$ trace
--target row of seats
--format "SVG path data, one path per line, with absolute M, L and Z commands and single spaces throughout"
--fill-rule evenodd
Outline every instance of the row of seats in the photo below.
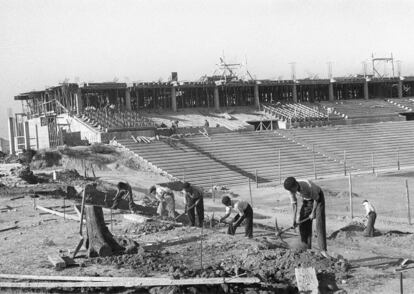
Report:
M 394 115 L 397 116 L 402 111 L 399 107 L 390 103 L 385 100 L 377 99 L 371 99 L 367 100 L 363 99 L 355 99 L 351 100 L 331 101 L 324 101 L 319 103 L 324 107 L 332 109 L 338 114 L 342 115 L 346 118 L 352 119 L 353 118 L 362 118 L 384 116 L 390 116 Z
M 263 104 L 262 106 L 265 112 L 270 114 L 274 116 L 280 120 L 291 122 L 318 121 L 323 121 L 328 120 L 328 113 L 322 112 L 317 109 L 312 108 L 304 105 L 300 103 L 288 103 L 286 104 Z
M 396 105 L 402 109 L 404 109 L 404 113 L 406 111 L 412 112 L 414 109 L 414 98 L 391 98 L 393 99 L 388 99 L 387 101 L 395 105 Z
M 104 131 L 109 129 L 126 128 L 130 128 L 151 127 L 155 126 L 153 121 L 145 117 L 140 116 L 137 112 L 128 111 L 120 112 L 114 112 L 110 110 L 105 111 L 103 110 L 90 110 L 84 112 L 80 118 L 85 122 L 101 131 Z
M 280 182 L 286 177 L 290 175 L 301 177 L 314 177 L 314 161 L 317 175 L 339 174 L 343 172 L 342 166 L 338 163 L 299 145 L 275 133 L 269 132 L 264 133 L 252 132 L 228 133 L 213 134 L 208 138 L 202 136 L 196 136 L 175 140 L 169 140 L 155 141 L 151 146 L 136 143 L 131 139 L 119 139 L 118 143 L 134 152 L 158 168 L 177 178 L 192 182 L 200 186 L 209 187 L 213 185 L 233 185 L 248 184 L 248 177 L 254 182 L 257 174 L 259 183 Z
M 344 156 L 348 165 L 360 170 L 365 170 L 391 168 L 397 168 L 399 163 L 400 166 L 407 166 L 414 165 L 414 149 L 412 145 L 414 141 L 414 121 L 401 121 L 397 122 L 390 122 L 371 124 L 361 124 L 345 126 L 327 127 L 312 129 L 278 130 L 280 134 L 300 144 L 309 148 L 314 148 L 322 153 L 343 163 Z

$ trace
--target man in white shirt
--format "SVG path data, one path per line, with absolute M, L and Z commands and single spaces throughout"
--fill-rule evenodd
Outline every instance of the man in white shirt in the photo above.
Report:
M 319 186 L 312 182 L 307 180 L 305 181 L 298 181 L 293 177 L 287 177 L 284 182 L 284 188 L 290 192 L 290 195 L 293 212 L 293 226 L 297 226 L 296 218 L 297 216 L 297 195 L 299 195 L 302 200 L 302 204 L 299 216 L 299 222 L 309 217 L 309 220 L 299 224 L 299 229 L 302 242 L 308 245 L 308 249 L 311 249 L 312 231 L 312 223 L 313 219 L 316 219 L 316 224 L 319 248 L 323 256 L 328 257 L 327 251 L 326 232 L 325 207 L 325 201 L 323 191 Z
M 376 213 L 374 206 L 369 202 L 366 200 L 365 199 L 362 203 L 366 211 L 366 218 L 368 218 L 368 220 L 366 228 L 364 231 L 364 236 L 367 237 L 374 237 L 374 233 L 375 231 L 374 226 L 376 219 L 377 214 Z
M 168 216 L 170 218 L 175 218 L 175 201 L 174 194 L 170 188 L 157 185 L 155 185 L 150 187 L 149 192 L 151 194 L 155 196 L 155 197 L 159 202 L 157 210 L 157 214 L 162 217 Z
M 232 208 L 237 214 L 229 224 L 228 232 L 227 233 L 231 235 L 234 235 L 237 228 L 246 218 L 245 229 L 245 236 L 249 238 L 253 238 L 253 209 L 247 201 L 239 200 L 231 200 L 229 196 L 223 196 L 222 200 L 222 204 L 226 205 L 226 212 L 224 216 L 219 221 L 222 222 L 231 215 Z

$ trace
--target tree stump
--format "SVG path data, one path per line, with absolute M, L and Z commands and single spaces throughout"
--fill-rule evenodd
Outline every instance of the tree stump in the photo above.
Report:
M 124 252 L 125 248 L 118 244 L 111 233 L 108 229 L 105 223 L 103 213 L 102 207 L 90 205 L 86 205 L 85 207 L 87 240 L 86 241 L 86 248 L 88 249 L 88 253 L 89 257 L 94 257 L 98 256 L 102 257 L 109 256 L 119 253 Z

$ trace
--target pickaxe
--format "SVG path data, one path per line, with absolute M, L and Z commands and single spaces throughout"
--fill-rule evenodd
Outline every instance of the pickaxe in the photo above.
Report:
M 83 191 L 82 200 L 80 216 L 80 229 L 79 231 L 81 239 L 78 244 L 73 253 L 72 259 L 73 257 L 74 259 L 76 255 L 85 241 L 85 237 L 83 235 L 83 219 L 85 204 L 86 193 L 84 189 Z
M 174 220 L 177 220 L 178 219 L 187 213 L 188 211 L 189 210 L 193 208 L 198 204 L 200 200 L 197 200 L 194 204 L 187 208 L 188 209 L 181 214 L 177 216 Z

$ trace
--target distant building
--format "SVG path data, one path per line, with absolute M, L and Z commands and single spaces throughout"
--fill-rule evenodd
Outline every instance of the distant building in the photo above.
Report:
M 2 138 L 0 138 L 0 151 L 4 153 L 10 153 L 10 151 L 9 140 Z

